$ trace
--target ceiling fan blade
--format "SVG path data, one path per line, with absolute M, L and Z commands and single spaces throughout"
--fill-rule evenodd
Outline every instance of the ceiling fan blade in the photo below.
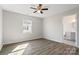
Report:
M 36 11 L 32 12 L 34 13 L 38 12 Z
M 36 9 L 37 8 L 29 7 L 32 9 Z
M 48 8 L 44 8 L 41 10 L 48 10 Z
M 44 14 L 42 13 L 44 12 L 40 11 L 41 14 Z

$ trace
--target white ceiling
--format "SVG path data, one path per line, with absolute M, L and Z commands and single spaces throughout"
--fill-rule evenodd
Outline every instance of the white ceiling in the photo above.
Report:
M 43 4 L 43 6 L 48 8 L 48 10 L 44 11 L 43 10 L 44 14 L 37 13 L 33 13 L 34 10 L 29 8 L 31 7 L 35 7 L 37 5 L 29 4 L 2 4 L 1 7 L 5 10 L 11 11 L 23 14 L 37 17 L 42 17 L 42 18 L 53 15 L 59 13 L 69 10 L 74 8 L 79 7 L 79 5 L 77 4 Z

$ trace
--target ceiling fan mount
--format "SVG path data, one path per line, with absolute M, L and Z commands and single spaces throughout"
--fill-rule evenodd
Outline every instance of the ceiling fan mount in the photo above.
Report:
M 42 4 L 38 4 L 35 9 L 35 7 L 31 7 L 29 8 L 36 10 L 32 13 L 36 13 L 37 12 L 43 14 L 44 9 L 45 10 L 48 10 L 48 8 L 44 8 Z

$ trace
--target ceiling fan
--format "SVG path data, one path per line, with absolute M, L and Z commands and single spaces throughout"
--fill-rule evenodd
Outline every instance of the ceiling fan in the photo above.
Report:
M 48 10 L 48 8 L 43 8 L 43 5 L 42 4 L 38 4 L 35 9 L 35 7 L 31 7 L 29 8 L 36 10 L 32 13 L 36 13 L 37 12 L 43 14 L 43 10 Z

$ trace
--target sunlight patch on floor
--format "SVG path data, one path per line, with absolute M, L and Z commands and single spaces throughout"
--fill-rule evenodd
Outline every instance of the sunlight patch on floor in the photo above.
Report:
M 7 55 L 22 55 L 25 50 L 29 44 L 30 43 L 25 43 L 27 44 L 22 44 L 17 46 L 16 48 L 11 51 L 12 52 Z

